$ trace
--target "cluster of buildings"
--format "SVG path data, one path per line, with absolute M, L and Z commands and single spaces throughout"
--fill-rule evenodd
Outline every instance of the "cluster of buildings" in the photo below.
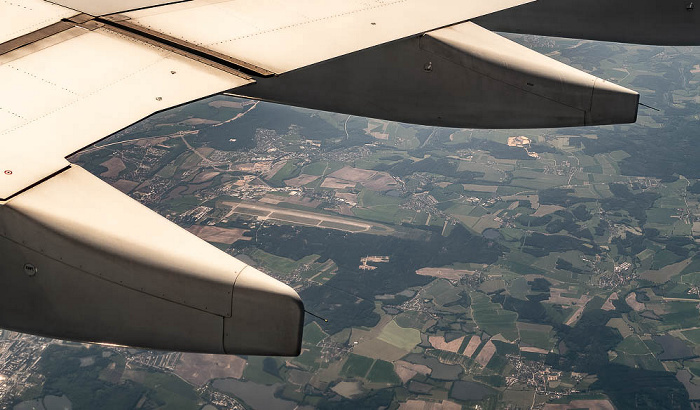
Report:
M 206 406 L 201 409 L 203 410 L 216 410 L 220 409 L 233 410 L 247 410 L 247 407 L 228 395 L 215 390 L 208 384 L 201 388 L 198 392 L 202 398 L 208 401 L 214 406 Z
M 121 354 L 126 357 L 126 362 L 127 366 L 132 365 L 137 365 L 142 367 L 146 367 L 158 370 L 165 371 L 174 372 L 177 365 L 183 353 L 175 352 L 161 352 L 145 351 L 133 349 L 122 349 L 126 351 L 121 352 Z
M 559 176 L 566 176 L 570 177 L 578 172 L 582 172 L 584 170 L 580 167 L 576 166 L 576 167 L 572 166 L 571 162 L 567 160 L 561 161 L 559 163 L 555 160 L 553 165 L 545 164 L 544 171 L 543 173 L 547 174 L 551 174 Z
M 638 274 L 635 272 L 634 265 L 629 262 L 624 262 L 615 265 L 613 271 L 606 271 L 596 272 L 601 274 L 598 278 L 597 286 L 601 288 L 610 289 L 614 289 L 628 284 L 634 279 L 638 278 Z
M 624 262 L 614 267 L 614 272 L 616 273 L 620 273 L 625 272 L 631 269 L 633 265 L 629 262 Z
M 534 388 L 536 393 L 542 395 L 547 395 L 553 398 L 558 398 L 572 394 L 578 391 L 570 387 L 564 387 L 561 382 L 564 375 L 562 371 L 556 370 L 538 361 L 524 360 L 521 355 L 510 354 L 505 356 L 513 367 L 511 375 L 506 377 L 506 385 L 510 387 L 517 384 Z M 571 378 L 576 381 L 580 381 L 584 375 L 577 373 L 572 373 Z
M 44 350 L 53 340 L 2 330 L 0 335 L 0 408 L 7 408 L 25 391 L 36 386 L 42 379 L 37 379 L 38 363 Z

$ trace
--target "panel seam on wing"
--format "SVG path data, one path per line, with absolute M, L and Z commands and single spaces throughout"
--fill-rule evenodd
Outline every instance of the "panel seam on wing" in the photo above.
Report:
M 12 6 L 14 6 L 26 9 L 27 10 L 33 11 L 35 9 L 31 8 L 30 8 L 23 4 L 3 0 L 2 3 Z
M 68 104 L 62 106 L 56 109 L 34 118 L 16 127 L 4 130 L 0 135 L 5 135 L 18 130 L 30 124 L 39 120 L 50 116 L 80 102 L 81 100 L 94 95 L 102 91 L 110 88 L 158 64 L 170 58 L 163 49 L 144 43 L 132 38 L 116 33 L 115 34 L 119 36 L 134 41 L 148 45 L 148 46 L 161 51 L 163 55 L 162 57 L 154 62 L 115 81 L 102 87 L 96 89 L 85 94 L 77 94 L 80 98 L 76 99 Z
M 225 40 L 223 40 L 209 44 L 209 46 L 218 45 L 239 40 L 241 39 L 253 37 L 278 31 L 310 24 L 322 21 L 359 13 L 370 10 L 377 9 L 407 2 L 409 0 L 396 0 L 391 2 L 346 12 L 319 18 L 298 23 L 258 32 Z M 148 26 L 150 28 L 154 28 L 149 26 Z
M 24 117 L 14 112 L 2 107 L 0 107 L 0 111 L 4 111 L 18 118 L 19 118 L 27 120 Z
M 21 69 L 9 63 L 4 65 L 5 66 L 27 75 L 45 83 L 54 86 L 70 93 L 74 95 L 79 96 L 80 94 L 74 91 L 52 82 L 46 79 L 36 75 L 32 73 Z

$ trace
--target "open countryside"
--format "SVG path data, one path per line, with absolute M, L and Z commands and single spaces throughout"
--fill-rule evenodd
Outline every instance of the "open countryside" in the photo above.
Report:
M 152 116 L 70 159 L 215 246 L 296 288 L 312 315 L 307 315 L 300 357 L 212 357 L 60 342 L 5 331 L 0 344 L 0 374 L 15 376 L 0 380 L 7 408 L 75 408 L 292 409 L 385 408 L 390 409 L 525 408 L 548 409 L 598 408 L 697 409 L 700 405 L 700 199 L 699 51 L 691 48 L 638 46 L 512 36 L 529 47 L 641 92 L 643 101 L 661 111 L 642 109 L 636 125 L 558 130 L 459 130 L 417 126 L 217 96 Z M 100 392 L 100 400 L 82 385 Z

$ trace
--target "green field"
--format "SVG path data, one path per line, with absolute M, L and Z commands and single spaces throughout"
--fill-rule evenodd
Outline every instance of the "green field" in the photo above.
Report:
M 682 279 L 685 283 L 696 284 L 700 284 L 700 277 L 697 276 L 700 274 L 700 258 L 694 257 L 689 265 L 682 270 L 680 274 L 684 275 Z
M 643 355 L 651 353 L 642 340 L 636 335 L 631 335 L 624 339 L 615 349 L 619 352 L 623 352 L 632 355 Z
M 501 264 L 512 271 L 521 275 L 526 275 L 535 274 L 544 275 L 548 273 L 546 271 L 532 266 L 526 263 L 524 263 L 514 260 L 503 260 Z
M 509 283 L 507 287 L 508 293 L 514 297 L 520 299 L 525 300 L 530 288 L 528 284 L 526 279 L 522 277 L 519 277 Z
M 374 359 L 354 354 L 350 354 L 347 360 L 343 366 L 341 371 L 341 375 L 352 378 L 357 377 L 364 378 L 374 363 Z
M 618 352 L 617 357 L 611 361 L 612 363 L 633 368 L 638 368 L 655 371 L 664 371 L 665 369 L 661 363 L 651 354 L 646 354 L 634 355 L 623 352 Z
M 250 253 L 250 257 L 272 271 L 279 274 L 291 274 L 302 266 L 314 263 L 320 256 L 318 255 L 309 255 L 297 261 L 290 259 L 270 254 L 260 250 L 256 249 Z
M 144 378 L 143 385 L 155 390 L 155 399 L 162 404 L 159 408 L 166 410 L 185 409 L 197 409 L 198 396 L 187 383 L 176 376 L 172 375 L 153 372 L 146 372 Z
M 301 172 L 300 168 L 292 161 L 288 161 L 273 177 L 268 180 L 269 183 L 276 186 L 282 186 L 284 181 L 298 176 Z
M 318 324 L 314 321 L 304 327 L 303 336 L 304 343 L 309 343 L 307 344 L 315 345 L 325 339 L 328 335 L 320 328 Z
M 446 212 L 450 214 L 457 215 L 470 216 L 473 210 L 474 211 L 476 207 L 472 205 L 461 204 L 457 204 L 447 209 Z
M 387 206 L 397 206 L 403 202 L 403 200 L 399 198 L 391 197 L 384 195 L 382 195 L 376 192 L 368 190 L 363 190 L 358 197 L 358 205 L 363 207 L 370 208 L 380 207 Z
M 414 328 L 419 329 L 423 327 L 426 321 L 428 316 L 427 314 L 415 311 L 407 311 L 395 316 L 394 320 L 399 327 L 404 328 Z
M 700 329 L 694 329 L 690 330 L 686 330 L 682 332 L 683 336 L 685 337 L 694 344 L 698 345 L 699 343 L 700 345 Z
M 677 209 L 665 208 L 654 208 L 647 211 L 648 222 L 651 224 L 667 225 L 671 225 L 675 222 L 674 215 L 678 215 Z
M 460 298 L 459 294 L 463 291 L 458 287 L 453 286 L 449 281 L 441 279 L 436 279 L 424 290 L 424 296 L 427 298 L 432 298 L 435 305 L 443 306 Z
M 529 330 L 520 329 L 519 332 L 522 342 L 532 346 L 548 350 L 552 348 L 555 342 L 552 340 L 549 332 L 545 332 Z
M 665 330 L 680 329 L 692 327 L 700 327 L 700 315 L 697 308 L 696 309 L 697 302 L 690 302 L 674 301 L 666 304 L 666 310 L 670 311 L 670 313 L 663 315 L 663 323 L 659 328 Z
M 405 328 L 398 325 L 395 321 L 390 321 L 382 330 L 382 331 L 378 337 L 378 339 L 386 342 L 400 348 L 408 351 L 420 343 L 421 339 L 419 330 L 411 328 Z
M 378 383 L 400 384 L 401 381 L 394 371 L 394 367 L 392 363 L 382 360 L 376 360 L 374 364 L 367 375 L 367 380 L 371 382 Z
M 657 270 L 674 263 L 678 262 L 683 259 L 683 258 L 667 250 L 663 250 L 658 252 L 654 255 L 652 264 L 650 268 Z
M 481 329 L 490 335 L 502 334 L 506 338 L 510 340 L 516 340 L 518 337 L 518 331 L 515 325 L 517 317 L 517 313 L 509 311 L 503 310 L 501 306 L 491 302 L 487 296 L 479 292 L 471 292 L 470 295 L 472 299 L 472 309 L 474 320 Z
M 353 209 L 354 215 L 362 219 L 392 224 L 399 224 L 405 221 L 410 222 L 416 219 L 417 213 L 414 211 L 400 208 L 396 205 L 390 204 L 385 205 L 376 205 L 370 208 L 357 208 Z
M 264 370 L 264 357 L 256 356 L 250 356 L 248 359 L 248 363 L 243 373 L 244 378 L 255 383 L 266 384 L 274 384 L 279 383 L 282 379 Z

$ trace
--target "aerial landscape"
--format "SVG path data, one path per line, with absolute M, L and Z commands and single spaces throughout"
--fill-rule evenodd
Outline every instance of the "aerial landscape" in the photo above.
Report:
M 514 40 L 561 61 L 640 92 L 643 103 L 655 108 L 641 108 L 637 124 L 589 128 L 518 130 L 480 130 L 427 127 L 283 106 L 225 95 L 211 97 L 152 116 L 73 156 L 70 160 L 209 243 L 295 288 L 308 309 L 300 357 L 221 356 L 152 351 L 59 341 L 5 331 L 0 336 L 0 407 L 22 410 L 87 409 L 389 409 L 393 410 L 514 409 L 700 409 L 700 164 L 700 48 L 656 47 L 511 35 Z

